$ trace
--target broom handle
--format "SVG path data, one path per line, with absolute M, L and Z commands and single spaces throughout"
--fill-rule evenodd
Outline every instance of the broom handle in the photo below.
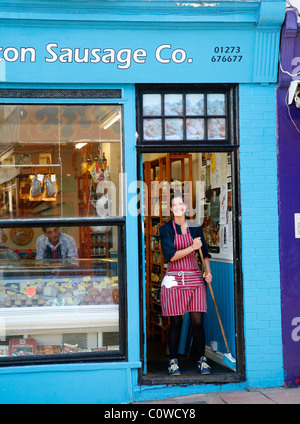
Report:
M 211 283 L 207 283 L 209 287 L 211 295 L 215 308 L 219 323 L 223 337 L 226 347 L 228 353 L 230 353 L 229 347 L 227 341 L 222 323 L 220 315 L 218 309 L 215 299 Z M 206 268 L 204 260 L 203 255 L 201 248 L 199 250 L 201 260 L 206 274 Z

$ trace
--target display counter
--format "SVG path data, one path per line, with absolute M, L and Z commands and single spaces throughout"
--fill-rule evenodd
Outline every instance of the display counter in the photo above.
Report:
M 46 345 L 48 350 L 54 346 L 60 346 L 61 352 L 67 344 L 64 340 L 68 334 L 68 340 L 75 340 L 70 344 L 84 351 L 100 349 L 106 350 L 108 346 L 103 346 L 103 333 L 115 333 L 119 332 L 119 287 L 118 276 L 111 275 L 112 271 L 104 274 L 103 269 L 107 269 L 106 265 L 102 268 L 103 260 L 47 260 L 35 261 L 17 260 L 4 264 L 0 264 L 0 270 L 2 277 L 0 281 L 0 325 L 5 335 L 6 342 L 0 346 L 0 356 L 7 356 L 9 351 L 9 344 L 13 336 L 20 340 L 33 339 L 37 347 Z M 87 341 L 81 344 L 76 342 L 77 339 L 81 340 L 83 335 Z M 113 345 L 118 350 L 118 342 L 114 341 Z M 113 340 L 118 340 L 118 334 Z

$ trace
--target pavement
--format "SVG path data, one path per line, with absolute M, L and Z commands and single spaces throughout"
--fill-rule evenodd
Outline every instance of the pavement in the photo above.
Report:
M 135 402 L 135 404 L 154 404 L 152 405 L 165 404 L 173 405 L 180 404 L 300 404 L 300 386 L 293 388 L 281 387 L 261 389 L 242 390 L 238 391 L 219 392 L 189 395 L 185 396 L 181 396 L 164 399 L 148 401 Z

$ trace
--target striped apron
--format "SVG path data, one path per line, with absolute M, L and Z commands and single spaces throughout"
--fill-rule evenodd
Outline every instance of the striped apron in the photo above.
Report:
M 176 261 L 168 263 L 167 270 L 161 286 L 161 307 L 163 316 L 169 316 L 182 315 L 187 312 L 197 311 L 206 312 L 207 310 L 206 288 L 196 257 L 195 250 L 192 253 Z M 183 235 L 177 234 L 176 227 L 173 219 L 173 224 L 175 231 L 174 245 L 176 250 L 182 250 L 192 245 L 193 241 L 188 228 L 187 234 Z

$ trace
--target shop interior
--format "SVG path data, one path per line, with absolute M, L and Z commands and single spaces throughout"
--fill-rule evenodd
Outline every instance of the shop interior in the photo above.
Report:
M 211 257 L 210 261 L 213 278 L 212 287 L 226 338 L 225 342 L 210 293 L 207 288 L 208 311 L 204 319 L 204 325 L 206 337 L 206 355 L 213 372 L 225 373 L 234 371 L 234 367 L 229 367 L 224 364 L 223 355 L 227 353 L 226 342 L 231 354 L 235 357 L 235 319 L 234 296 L 232 206 L 232 153 L 204 152 L 206 153 L 189 153 L 143 154 L 143 176 L 145 184 L 144 197 L 145 208 L 144 219 L 145 273 L 146 319 L 147 341 L 145 349 L 147 375 L 166 375 L 168 359 L 167 335 L 169 319 L 161 315 L 160 298 L 161 282 L 166 271 L 167 264 L 164 259 L 160 244 L 159 227 L 172 218 L 169 206 L 171 193 L 180 191 L 187 206 L 186 217 L 202 227 Z M 197 363 L 188 313 L 183 318 L 178 354 L 181 371 L 186 375 L 197 374 Z
M 76 252 L 73 257 L 61 253 L 56 257 L 38 256 L 38 240 L 42 237 L 47 237 L 44 228 L 38 227 L 10 228 L 6 226 L 0 230 L 0 315 L 5 321 L 5 334 L 0 334 L 0 357 L 39 354 L 50 354 L 119 351 L 119 262 L 120 236 L 118 226 L 65 226 L 58 229 L 60 234 L 64 234 L 74 241 Z M 120 215 L 119 175 L 122 168 L 122 136 L 121 107 L 114 105 L 0 105 L 0 219 L 4 220 L 77 217 L 105 217 Z

